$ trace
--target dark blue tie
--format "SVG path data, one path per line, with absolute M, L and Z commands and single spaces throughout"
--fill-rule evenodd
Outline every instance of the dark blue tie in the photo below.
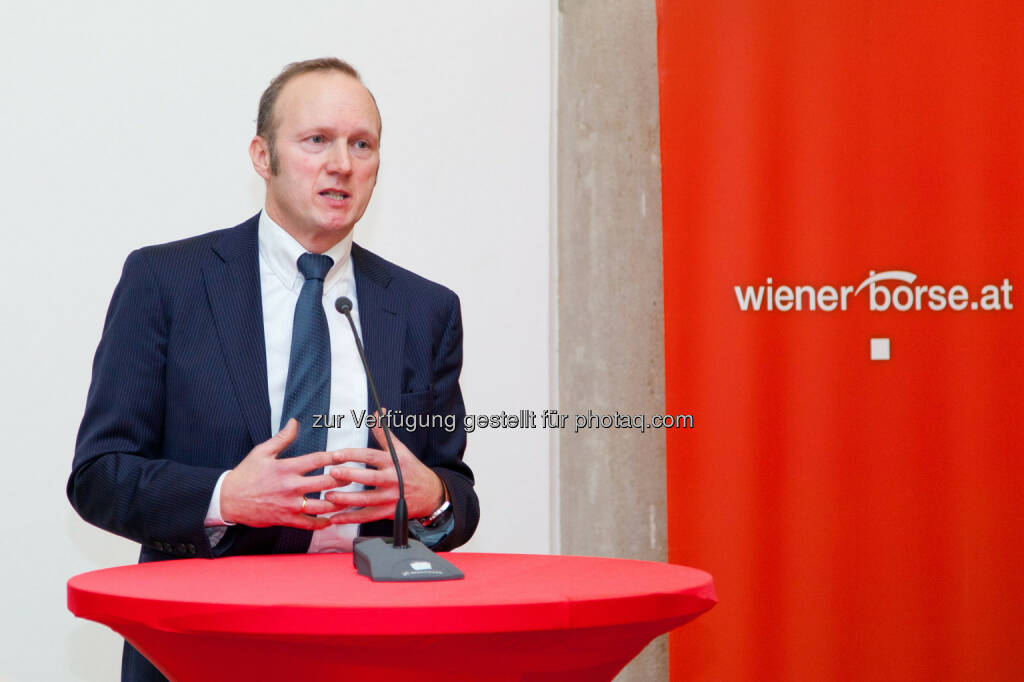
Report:
M 313 427 L 313 415 L 328 415 L 330 404 L 331 356 L 329 331 L 322 301 L 324 278 L 334 262 L 328 255 L 304 253 L 297 260 L 298 269 L 305 278 L 295 307 L 289 365 L 280 428 L 284 427 L 292 416 L 299 421 L 299 431 L 295 440 L 280 457 L 297 456 L 326 449 L 327 429 Z M 307 497 L 318 497 L 317 493 L 308 493 Z M 321 468 L 309 475 L 322 473 Z

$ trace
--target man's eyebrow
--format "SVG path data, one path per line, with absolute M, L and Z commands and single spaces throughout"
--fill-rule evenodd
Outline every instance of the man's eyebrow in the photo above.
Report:
M 312 125 L 304 128 L 300 128 L 297 132 L 297 136 L 301 139 L 313 134 L 324 134 L 334 136 L 339 134 L 338 130 L 332 126 L 328 125 Z M 348 137 L 356 137 L 358 136 L 369 137 L 375 140 L 379 139 L 379 135 L 372 127 L 358 126 L 351 129 Z
M 334 134 L 334 130 L 332 127 L 323 125 L 313 125 L 299 129 L 297 133 L 300 137 L 303 137 L 314 134 Z
M 370 137 L 376 140 L 379 136 L 378 133 L 371 127 L 364 127 L 360 126 L 353 129 L 352 134 L 354 136 L 363 136 Z

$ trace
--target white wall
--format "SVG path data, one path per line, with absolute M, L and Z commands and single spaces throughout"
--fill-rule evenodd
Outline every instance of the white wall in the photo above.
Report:
M 126 254 L 137 247 L 233 225 L 262 206 L 262 185 L 246 157 L 260 91 L 286 62 L 332 54 L 356 64 L 378 99 L 384 122 L 382 166 L 376 195 L 355 239 L 390 259 L 454 288 L 462 297 L 465 332 L 464 394 L 470 413 L 549 407 L 549 169 L 551 62 L 551 6 L 539 0 L 400 2 L 65 2 L 0 5 L 0 188 L 2 315 L 0 414 L 4 415 L 0 529 L 5 547 L 0 570 L 0 681 L 117 680 L 121 640 L 104 626 L 74 619 L 66 609 L 65 581 L 83 571 L 134 562 L 138 546 L 84 524 L 67 504 L 64 488 L 105 309 Z M 539 431 L 479 432 L 470 436 L 467 459 L 477 474 L 483 519 L 469 551 L 547 552 L 552 544 L 548 433 Z

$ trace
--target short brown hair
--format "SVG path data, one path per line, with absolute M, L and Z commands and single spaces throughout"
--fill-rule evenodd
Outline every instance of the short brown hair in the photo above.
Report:
M 274 110 L 277 99 L 284 86 L 295 77 L 311 72 L 326 71 L 338 71 L 354 78 L 362 84 L 358 71 L 348 63 L 340 59 L 332 57 L 319 58 L 290 63 L 273 79 L 261 96 L 258 111 L 256 134 L 266 140 L 269 148 L 270 168 L 272 175 L 278 172 L 278 160 L 276 152 L 276 135 L 277 123 L 274 119 Z M 376 106 L 376 101 L 371 92 L 371 98 Z M 378 109 L 378 121 L 380 116 Z

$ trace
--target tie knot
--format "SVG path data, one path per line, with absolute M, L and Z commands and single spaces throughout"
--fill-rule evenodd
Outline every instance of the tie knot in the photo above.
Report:
M 329 256 L 321 254 L 304 253 L 298 258 L 297 263 L 298 270 L 307 280 L 312 279 L 317 279 L 323 281 L 327 273 L 333 265 L 333 260 Z

